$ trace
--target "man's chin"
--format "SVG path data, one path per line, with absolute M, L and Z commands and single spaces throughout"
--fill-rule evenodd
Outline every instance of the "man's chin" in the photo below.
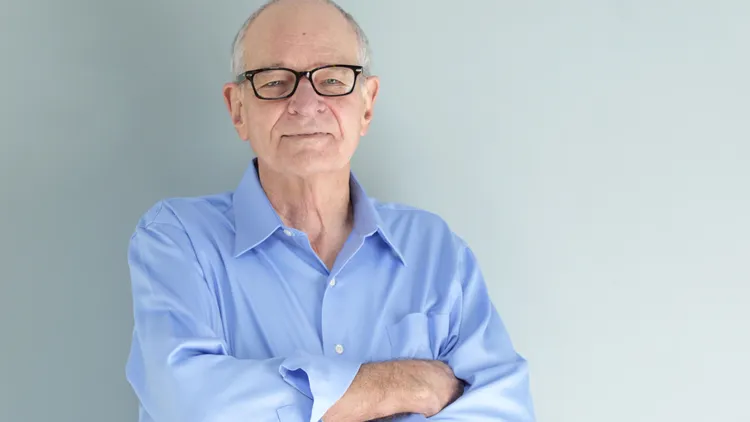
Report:
M 311 150 L 299 151 L 295 154 L 283 159 L 282 172 L 292 175 L 303 177 L 313 176 L 317 174 L 330 173 L 340 171 L 343 169 L 348 169 L 349 160 L 346 158 L 327 154 L 323 154 L 319 151 Z

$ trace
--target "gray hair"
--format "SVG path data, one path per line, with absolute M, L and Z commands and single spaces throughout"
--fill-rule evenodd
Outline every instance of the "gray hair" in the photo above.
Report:
M 281 0 L 270 0 L 252 14 L 243 24 L 236 35 L 233 41 L 231 51 L 231 60 L 230 65 L 233 76 L 238 75 L 244 71 L 244 55 L 245 51 L 244 46 L 244 41 L 247 31 L 250 26 L 263 11 L 271 5 L 279 2 Z M 352 16 L 332 0 L 321 0 L 334 7 L 342 14 L 352 27 L 357 35 L 359 47 L 358 57 L 359 65 L 364 67 L 363 72 L 365 76 L 369 76 L 371 72 L 371 53 L 368 39 L 362 28 Z

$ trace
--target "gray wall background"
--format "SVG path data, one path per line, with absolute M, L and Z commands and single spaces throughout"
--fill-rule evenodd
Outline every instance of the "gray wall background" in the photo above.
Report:
M 355 169 L 372 195 L 429 209 L 442 215 L 476 249 L 495 302 L 522 354 L 530 360 L 539 420 L 552 422 L 747 421 L 750 342 L 750 165 L 750 2 L 743 0 L 515 1 L 341 0 L 370 34 L 383 87 L 373 128 L 355 159 Z M 235 31 L 259 1 L 187 1 L 1 0 L 0 15 L 0 421 L 136 421 L 136 402 L 123 376 L 132 322 L 126 251 L 127 241 L 140 214 L 160 198 L 233 190 L 252 153 L 236 139 L 219 92 L 228 75 L 228 48 Z

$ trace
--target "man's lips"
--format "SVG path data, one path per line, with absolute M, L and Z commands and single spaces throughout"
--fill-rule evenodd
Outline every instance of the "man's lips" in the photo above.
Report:
M 310 133 L 306 133 L 290 134 L 282 135 L 282 137 L 312 137 L 325 136 L 330 134 L 326 132 L 308 132 Z

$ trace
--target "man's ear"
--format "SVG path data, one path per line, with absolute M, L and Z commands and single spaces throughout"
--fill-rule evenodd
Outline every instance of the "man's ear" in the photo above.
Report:
M 369 76 L 364 82 L 365 87 L 364 94 L 365 106 L 361 124 L 361 136 L 366 135 L 374 114 L 374 107 L 379 91 L 380 82 L 378 77 L 374 76 Z
M 229 112 L 232 122 L 239 136 L 245 141 L 246 123 L 242 112 L 243 110 L 243 106 L 241 92 L 241 87 L 235 83 L 231 82 L 225 84 L 223 88 L 223 95 L 225 104 Z

